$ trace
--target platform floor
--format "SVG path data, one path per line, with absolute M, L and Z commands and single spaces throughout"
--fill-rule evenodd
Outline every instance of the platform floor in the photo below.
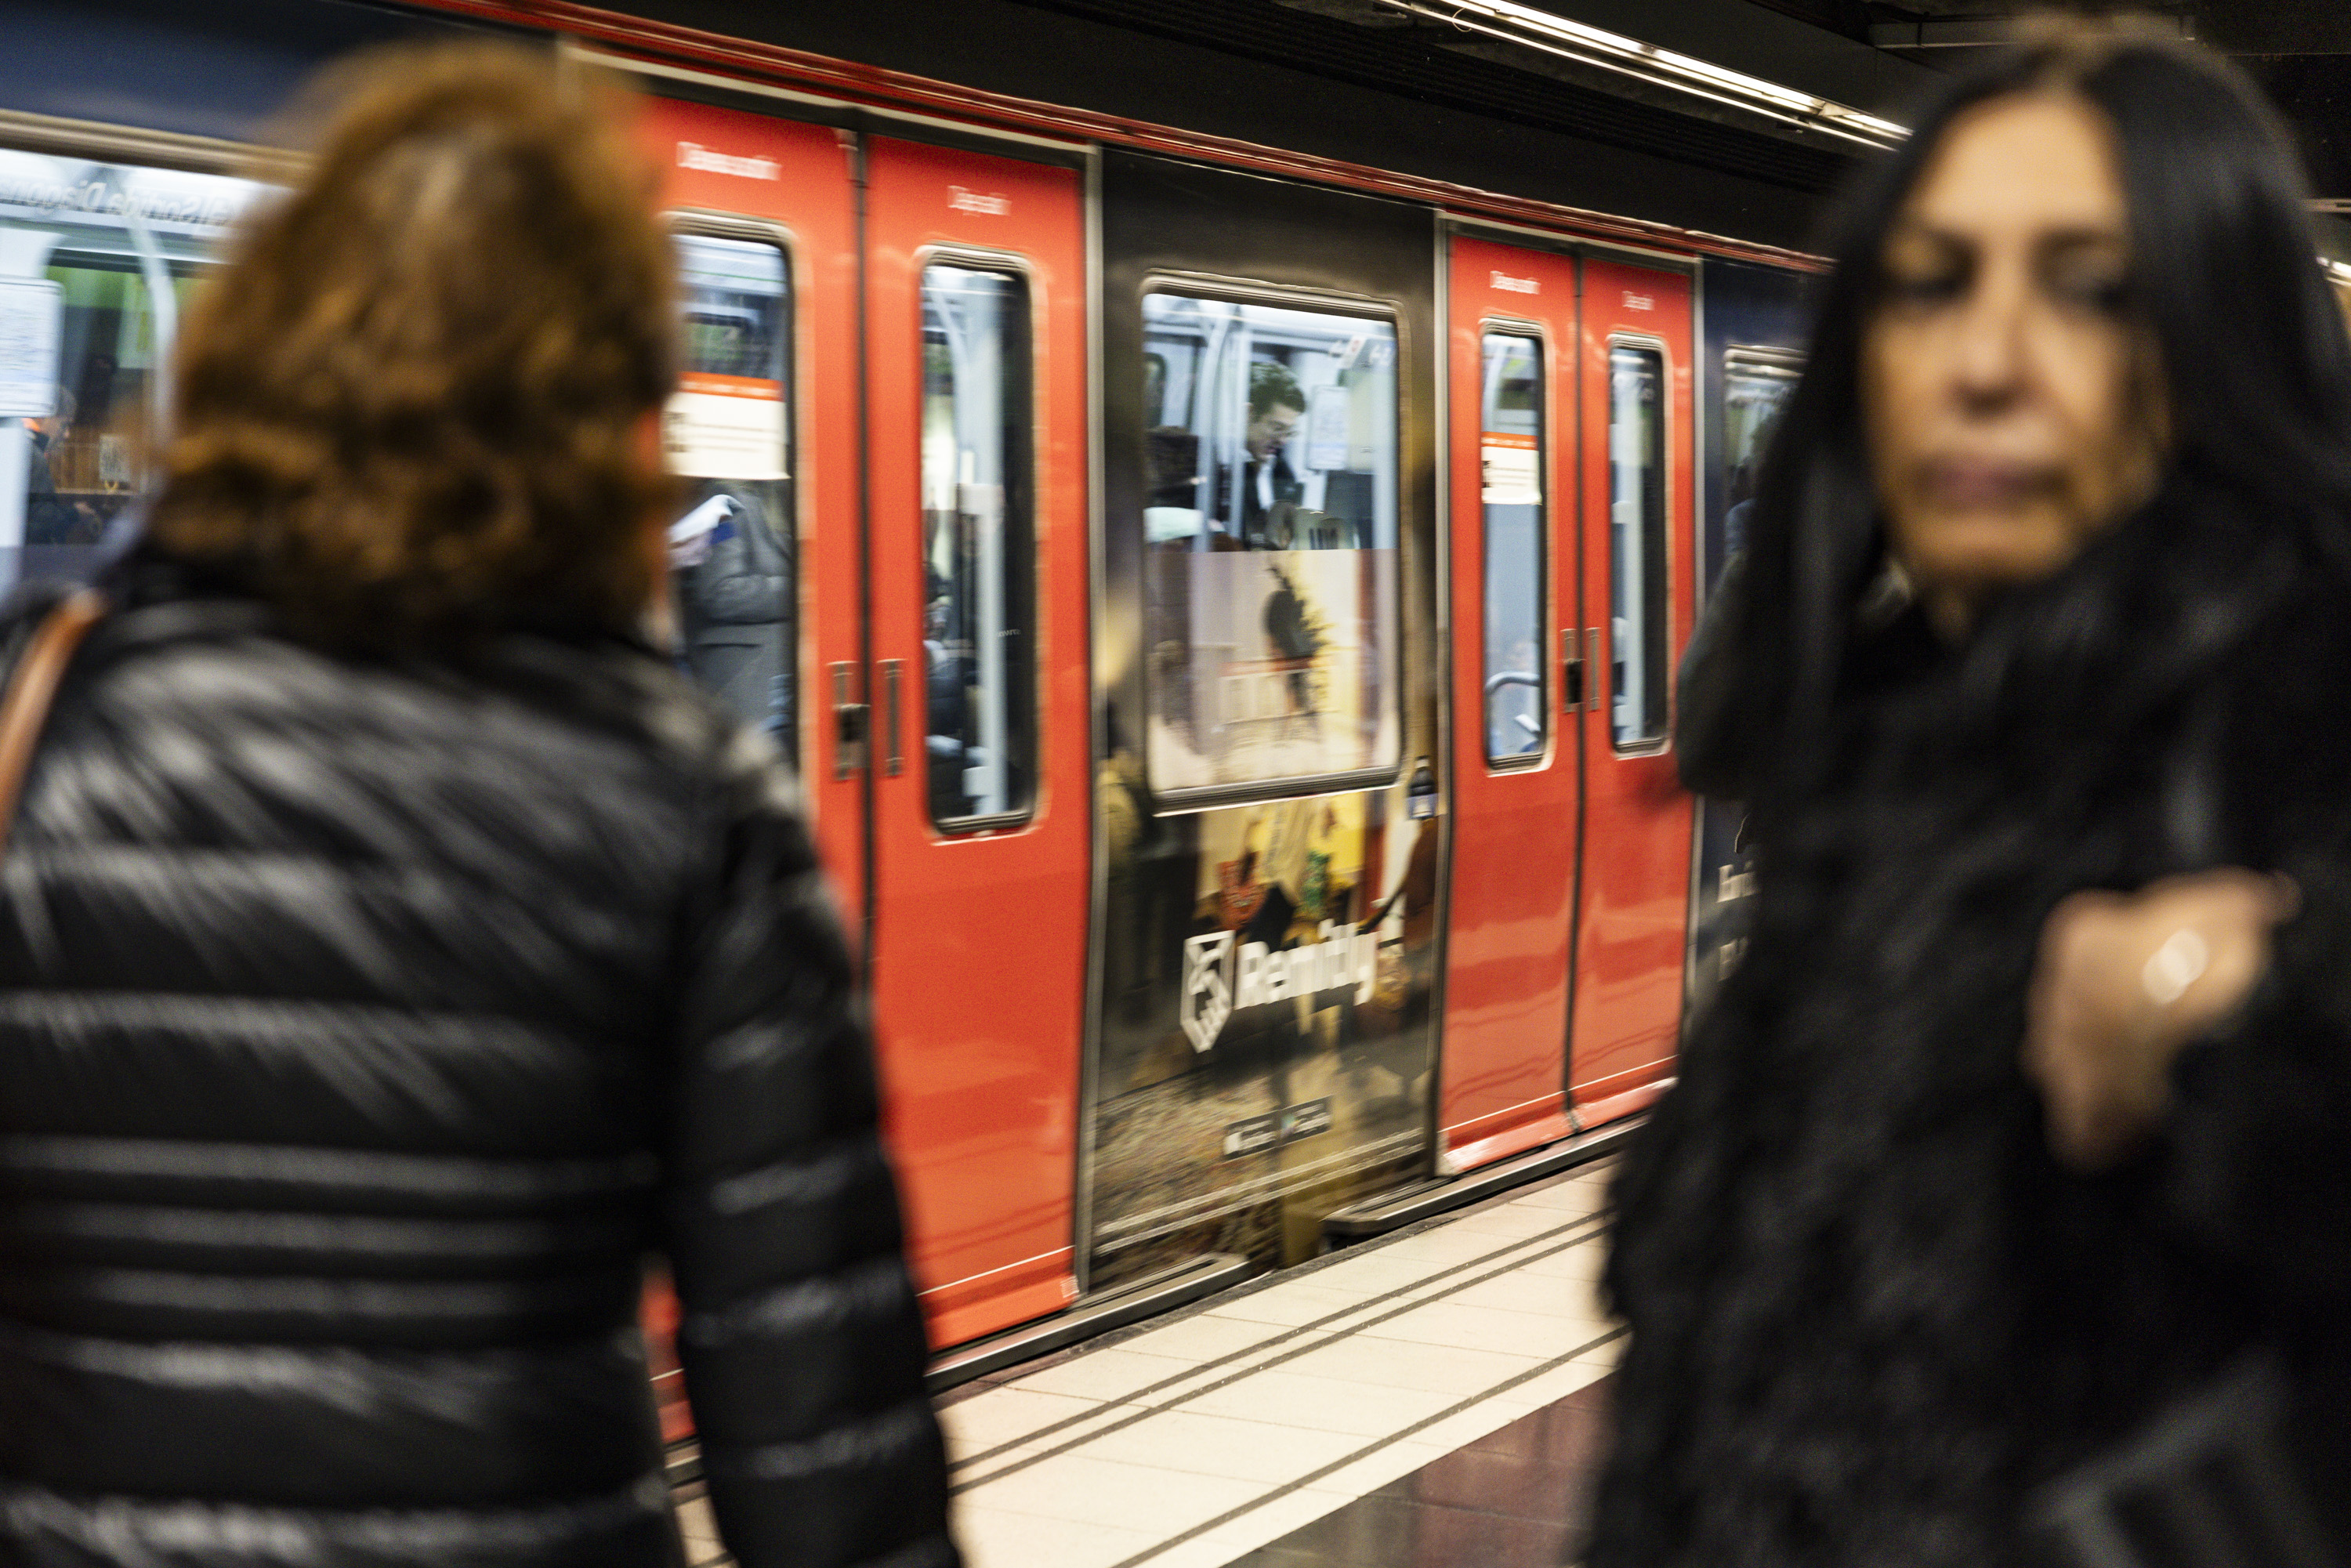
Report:
M 1597 1305 L 1608 1166 L 1596 1164 L 1220 1295 L 1195 1307 L 952 1392 L 940 1401 L 954 1470 L 957 1532 L 972 1568 L 1380 1568 L 1476 1563 L 1492 1568 L 1573 1563 L 1606 1390 L 1622 1332 Z M 679 1517 L 694 1564 L 724 1564 L 705 1502 L 682 1495 Z

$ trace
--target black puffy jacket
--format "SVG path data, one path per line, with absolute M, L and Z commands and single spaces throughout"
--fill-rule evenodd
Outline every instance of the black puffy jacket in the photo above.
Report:
M 744 1564 L 950 1564 L 941 1442 L 921 1384 L 925 1351 L 844 946 L 785 774 L 771 752 L 639 647 L 513 634 L 459 665 L 332 658 L 276 635 L 269 612 L 150 559 L 121 572 L 124 611 L 94 632 L 69 670 L 26 783 L 0 898 L 0 1564 L 344 1568 L 650 1568 L 675 1552 L 635 1311 L 647 1255 L 666 1254 L 684 1307 L 680 1345 L 720 1528 Z

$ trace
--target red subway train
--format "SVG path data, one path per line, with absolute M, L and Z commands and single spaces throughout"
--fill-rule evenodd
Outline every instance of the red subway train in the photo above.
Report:
M 1543 1169 L 1602 1146 L 1668 1083 L 1683 1013 L 1722 968 L 1743 876 L 1726 819 L 1678 790 L 1670 749 L 1673 672 L 1709 573 L 1734 542 L 1751 453 L 1800 369 L 1801 254 L 1719 231 L 1511 193 L 1505 169 L 1483 185 L 581 6 L 451 0 L 368 16 L 359 32 L 492 24 L 628 82 L 678 241 L 688 362 L 664 437 L 685 491 L 670 538 L 680 662 L 789 752 L 865 967 L 914 1262 L 946 1380 L 1153 1310 L 1452 1201 L 1496 1171 Z M 139 486 L 131 436 L 157 402 L 178 303 L 254 186 L 237 174 L 250 136 L 191 132 L 209 106 L 300 61 L 255 31 L 129 6 L 151 47 L 213 66 L 75 106 L 25 73 L 103 7 L 57 7 L 0 85 L 0 272 L 31 283 L 74 407 L 0 418 L 0 545 L 20 570 L 72 570 Z M 271 0 L 280 44 L 328 0 Z M 110 120 L 120 99 L 163 103 L 141 125 Z

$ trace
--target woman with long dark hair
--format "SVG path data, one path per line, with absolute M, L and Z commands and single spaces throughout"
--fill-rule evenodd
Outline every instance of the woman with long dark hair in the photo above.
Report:
M 1744 794 L 1761 860 L 1751 946 L 1685 1050 L 1680 1079 L 1626 1160 L 1608 1289 L 1631 1325 L 1592 1565 L 1996 1564 L 2020 1559 L 2047 1490 L 2126 1452 L 2255 1352 L 2276 1357 L 2308 1402 L 2340 1375 L 2351 1297 L 2351 351 L 2320 271 L 2291 157 L 2252 92 L 2208 55 L 2122 34 L 2063 32 L 2017 48 L 1955 81 L 1850 209 L 1822 296 L 1810 369 L 1765 461 L 1739 596 L 1717 631 L 1703 771 Z M 2279 1480 L 2309 1498 L 2345 1490 L 2340 1457 L 2297 1440 Z

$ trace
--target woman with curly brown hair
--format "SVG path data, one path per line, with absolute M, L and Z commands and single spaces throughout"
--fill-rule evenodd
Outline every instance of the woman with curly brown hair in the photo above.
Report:
M 675 1554 L 634 1311 L 643 1258 L 665 1253 L 684 1306 L 680 1345 L 720 1528 L 744 1564 L 952 1564 L 941 1442 L 922 1387 L 925 1349 L 846 954 L 781 763 L 640 639 L 661 585 L 665 494 L 650 429 L 674 372 L 671 260 L 642 170 L 604 106 L 530 55 L 475 47 L 381 59 L 350 80 L 308 178 L 259 217 L 191 319 L 179 361 L 179 413 L 149 535 L 103 584 L 115 607 L 73 657 L 23 787 L 0 906 L 0 1562 L 64 1563 L 649 1567 Z M 32 594 L 16 607 L 19 643 L 50 601 Z

